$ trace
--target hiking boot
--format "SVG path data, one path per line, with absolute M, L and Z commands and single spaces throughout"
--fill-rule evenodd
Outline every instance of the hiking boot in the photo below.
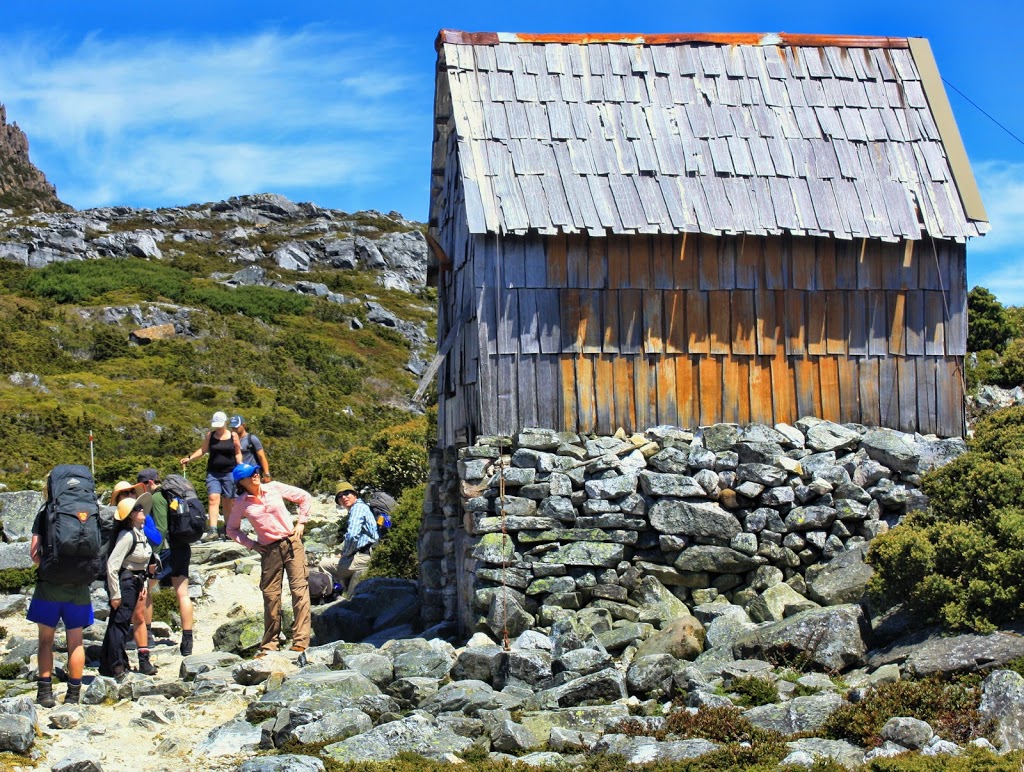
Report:
M 114 668 L 113 679 L 119 684 L 124 682 L 128 676 L 129 670 L 122 666 L 118 666 Z
M 158 668 L 151 663 L 149 652 L 140 652 L 138 656 L 139 665 L 138 670 L 141 674 L 149 676 L 154 675 L 158 672 Z
M 191 630 L 183 631 L 180 646 L 180 652 L 181 656 L 186 657 L 191 655 L 193 650 L 193 634 Z
M 216 528 L 208 528 L 201 538 L 199 542 L 206 543 L 216 541 L 220 538 Z
M 43 707 L 50 708 L 56 706 L 56 701 L 53 695 L 52 685 L 52 681 L 47 681 L 37 680 L 37 693 L 36 700 L 37 704 Z
M 73 684 L 69 683 L 68 688 L 63 701 L 63 704 L 79 704 L 81 691 L 81 683 Z

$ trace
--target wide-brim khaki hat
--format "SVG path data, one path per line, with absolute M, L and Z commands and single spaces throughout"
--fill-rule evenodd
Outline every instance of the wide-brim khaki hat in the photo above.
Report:
M 126 519 L 135 508 L 141 507 L 146 515 L 150 515 L 152 508 L 152 495 L 147 492 L 140 494 L 137 498 L 122 498 L 117 506 L 117 511 L 115 514 L 115 520 L 122 521 Z
M 127 496 L 134 498 L 141 492 L 143 486 L 139 484 L 134 484 L 127 481 L 118 481 L 115 485 L 111 494 L 110 501 L 110 506 L 117 506 L 119 502 Z

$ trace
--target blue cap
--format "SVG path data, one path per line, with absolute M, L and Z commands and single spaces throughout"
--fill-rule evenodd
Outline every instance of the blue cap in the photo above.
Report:
M 232 428 L 237 428 L 243 424 L 244 424 L 244 418 L 240 415 L 233 415 L 229 421 L 229 426 Z
M 258 468 L 254 465 L 242 463 L 237 465 L 232 472 L 232 477 L 235 482 L 250 478 L 258 472 Z

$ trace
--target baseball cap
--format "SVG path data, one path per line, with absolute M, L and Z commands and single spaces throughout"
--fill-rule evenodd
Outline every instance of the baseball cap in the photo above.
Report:
M 144 482 L 150 482 L 159 483 L 161 480 L 159 471 L 154 468 L 146 468 L 137 473 L 137 482 L 141 483 Z
M 233 415 L 230 419 L 229 424 L 231 428 L 237 428 L 244 423 L 244 418 L 240 415 Z
M 249 464 L 242 463 L 235 466 L 232 472 L 232 477 L 235 482 L 251 478 L 259 470 L 256 466 Z
M 227 415 L 222 411 L 218 411 L 213 414 L 211 421 L 211 428 L 223 428 L 227 422 Z

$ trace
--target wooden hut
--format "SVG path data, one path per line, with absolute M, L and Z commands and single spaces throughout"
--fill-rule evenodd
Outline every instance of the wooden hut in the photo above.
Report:
M 602 433 L 666 424 L 690 427 L 716 422 L 790 422 L 803 415 L 945 435 L 962 435 L 966 330 L 966 240 L 986 232 L 989 224 L 929 46 L 924 39 L 790 35 L 531 35 L 442 31 L 438 38 L 429 240 L 434 250 L 429 279 L 439 288 L 439 446 L 533 426 Z

